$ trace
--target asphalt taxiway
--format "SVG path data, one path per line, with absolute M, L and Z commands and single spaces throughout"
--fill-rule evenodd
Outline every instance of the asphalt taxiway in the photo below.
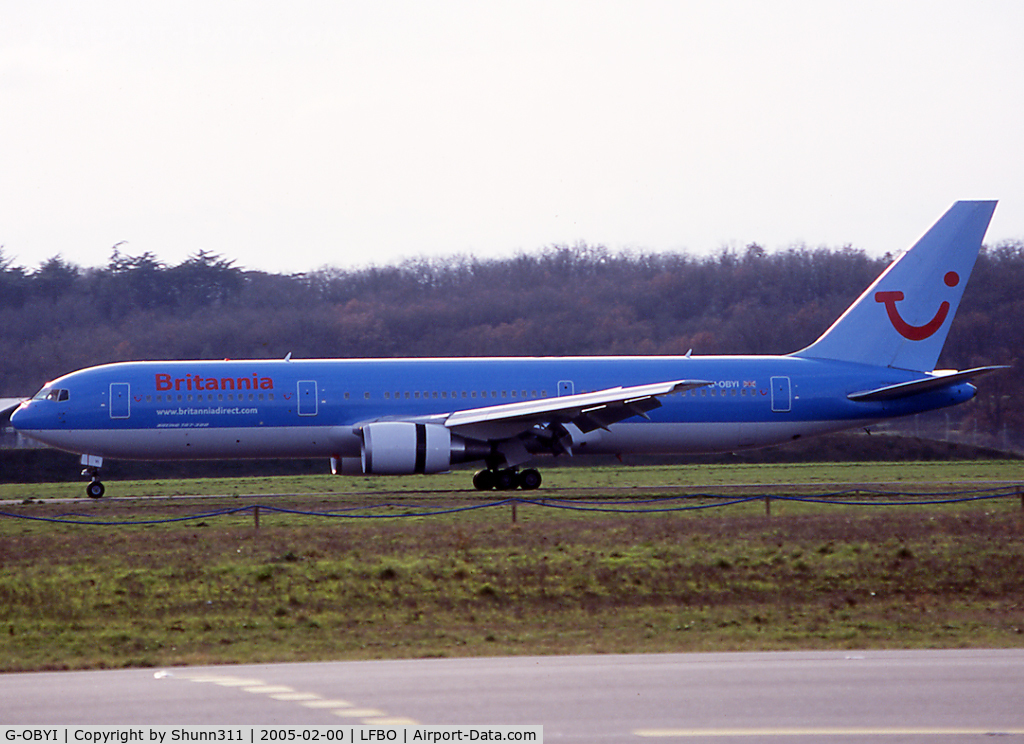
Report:
M 738 653 L 480 658 L 287 664 L 70 672 L 0 674 L 0 722 L 7 724 L 415 724 L 543 724 L 545 741 L 636 742 L 650 739 L 692 741 L 849 742 L 950 742 L 1024 739 L 1024 649 L 984 650 Z

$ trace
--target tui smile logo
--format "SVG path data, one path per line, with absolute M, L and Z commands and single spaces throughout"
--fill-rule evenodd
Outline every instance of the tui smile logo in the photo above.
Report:
M 914 326 L 906 322 L 899 313 L 896 303 L 904 299 L 904 293 L 900 291 L 880 291 L 875 294 L 875 301 L 884 304 L 889 318 L 896 331 L 909 340 L 920 341 L 928 338 L 935 334 L 944 322 L 950 309 L 950 302 L 943 301 L 934 317 L 928 322 L 920 326 Z M 960 278 L 956 272 L 950 271 L 944 277 L 945 284 L 949 287 L 955 287 L 959 284 Z

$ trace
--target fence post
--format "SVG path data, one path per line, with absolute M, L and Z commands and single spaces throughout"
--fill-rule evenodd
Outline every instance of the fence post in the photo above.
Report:
M 260 525 L 260 518 L 259 505 L 254 505 L 253 509 L 254 519 L 254 529 L 259 531 Z
M 771 518 L 771 511 L 770 502 L 771 504 L 770 496 L 766 494 L 764 499 L 765 503 L 765 514 L 766 518 Z
M 512 504 L 511 517 L 512 524 L 517 524 L 517 502 L 513 500 Z M 1022 504 L 1024 504 L 1024 495 L 1022 495 Z

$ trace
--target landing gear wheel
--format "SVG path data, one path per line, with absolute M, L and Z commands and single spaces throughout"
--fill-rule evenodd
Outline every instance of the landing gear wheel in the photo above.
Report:
M 491 470 L 482 470 L 473 475 L 473 484 L 476 490 L 483 491 L 493 490 L 495 486 L 495 472 Z
M 542 480 L 541 475 L 537 470 L 531 468 L 520 472 L 515 467 L 498 470 L 487 469 L 479 471 L 473 475 L 473 484 L 476 490 L 483 491 L 495 490 L 506 491 L 519 489 L 526 490 L 536 490 L 541 484 Z
M 517 470 L 510 468 L 497 471 L 495 475 L 495 488 L 500 491 L 515 490 L 519 485 L 519 475 Z
M 86 493 L 90 498 L 97 499 L 101 498 L 105 492 L 105 488 L 102 482 L 98 480 L 94 480 L 87 485 L 86 489 Z
M 523 471 L 519 474 L 519 485 L 522 490 L 534 490 L 540 487 L 542 481 L 541 474 L 535 469 L 530 468 Z

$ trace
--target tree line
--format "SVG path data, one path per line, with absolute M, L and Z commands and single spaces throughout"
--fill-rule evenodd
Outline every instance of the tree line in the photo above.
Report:
M 836 249 L 798 246 L 772 253 L 755 244 L 700 257 L 679 253 L 615 252 L 580 242 L 498 260 L 459 256 L 409 260 L 399 264 L 348 270 L 328 267 L 308 273 L 287 275 L 245 270 L 236 261 L 202 250 L 177 265 L 166 265 L 150 252 L 132 257 L 115 248 L 106 266 L 83 268 L 55 256 L 30 271 L 0 252 L 0 398 L 33 393 L 43 382 L 78 368 L 111 361 L 182 358 L 339 357 L 672 354 L 774 354 L 798 350 L 815 339 L 885 267 L 893 257 L 872 258 L 848 246 Z M 955 369 L 988 364 L 1014 364 L 1014 369 L 982 379 L 978 398 L 955 414 L 981 431 L 1024 433 L 1023 374 L 1017 361 L 1024 344 L 1024 241 L 983 248 L 939 365 Z

